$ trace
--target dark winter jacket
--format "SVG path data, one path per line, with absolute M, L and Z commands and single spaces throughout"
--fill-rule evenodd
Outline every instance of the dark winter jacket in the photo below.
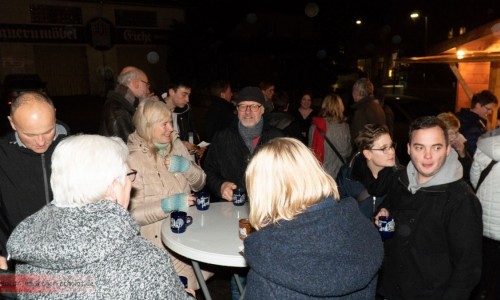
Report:
M 479 116 L 479 115 L 473 112 L 469 109 L 462 108 L 456 115 L 460 122 L 460 126 L 459 130 L 464 136 L 467 140 L 467 150 L 472 157 L 473 157 L 477 147 L 477 140 L 482 134 L 486 132 L 486 127 L 487 121 Z
M 16 226 L 23 220 L 40 209 L 45 205 L 52 201 L 52 191 L 50 186 L 51 166 L 51 157 L 55 148 L 62 139 L 68 134 L 69 130 L 61 125 L 57 125 L 55 139 L 45 153 L 41 154 L 36 153 L 31 150 L 26 148 L 17 137 L 17 134 L 13 134 L 14 140 L 0 140 L 0 250 L 0 255 L 6 256 L 5 246 L 7 239 Z
M 381 105 L 371 96 L 367 96 L 356 102 L 353 106 L 354 111 L 350 125 L 351 141 L 353 145 L 360 130 L 362 130 L 366 124 L 386 124 L 386 120 L 385 113 Z
M 370 220 L 373 218 L 374 214 L 378 209 L 382 203 L 386 195 L 380 196 L 376 196 L 372 195 L 368 192 L 366 187 L 375 180 L 370 170 L 367 165 L 366 159 L 359 151 L 352 159 L 349 164 L 342 166 L 337 176 L 336 180 L 341 198 L 351 197 L 357 200 L 361 212 Z
M 394 237 L 385 241 L 385 258 L 380 274 L 380 294 L 390 300 L 407 299 L 415 300 L 420 299 L 433 300 L 431 299 L 467 300 L 472 290 L 478 282 L 481 274 L 481 250 L 482 228 L 481 205 L 469 186 L 461 179 L 462 168 L 456 157 L 456 152 L 451 151 L 442 168 L 427 183 L 419 185 L 416 180 L 416 171 L 411 161 L 406 170 L 399 170 L 388 187 L 389 192 L 382 206 L 387 209 L 395 221 L 396 229 Z
M 244 299 L 250 300 L 271 299 L 339 299 L 374 300 L 378 270 L 382 262 L 383 252 L 381 239 L 373 224 L 361 215 L 354 199 L 350 198 L 335 201 L 330 197 L 311 207 L 292 221 L 281 221 L 277 224 L 268 225 L 259 231 L 253 233 L 244 240 L 245 248 L 245 257 L 250 267 Z
M 129 135 L 135 130 L 132 120 L 133 115 L 136 109 L 133 103 L 138 102 L 125 86 L 120 85 L 113 91 L 108 91 L 107 99 L 103 106 L 100 125 L 98 133 L 105 136 L 116 136 L 121 138 L 126 143 Z
M 45 280 L 56 280 L 60 285 L 52 293 L 18 293 L 19 299 L 156 299 L 189 299 L 173 267 L 167 252 L 155 246 L 139 236 L 139 226 L 130 216 L 127 210 L 114 202 L 105 200 L 79 207 L 60 207 L 50 204 L 21 223 L 13 232 L 8 242 L 8 250 L 10 255 L 19 262 L 16 267 L 16 274 L 49 275 Z M 64 289 L 70 290 L 64 294 Z M 70 285 L 71 281 L 77 284 Z
M 238 121 L 236 121 L 228 128 L 216 133 L 208 150 L 207 156 L 205 160 L 204 169 L 207 176 L 206 184 L 212 193 L 221 199 L 220 189 L 222 184 L 227 181 L 233 182 L 239 187 L 245 187 L 245 180 L 244 175 L 247 166 L 251 158 L 251 154 L 238 130 Z M 262 133 L 258 143 L 257 147 L 276 137 L 284 137 L 283 133 L 279 130 L 271 127 L 264 121 L 264 125 Z
M 198 133 L 194 127 L 191 112 L 190 106 L 188 103 L 184 108 L 175 107 L 172 113 L 176 115 L 177 122 L 179 129 L 178 131 L 179 137 L 182 141 L 189 141 L 189 133 L 192 132 L 193 134 L 193 143 L 198 145 L 201 141 Z
M 210 106 L 209 106 L 205 115 L 205 139 L 207 142 L 211 142 L 215 133 L 219 131 L 229 127 L 236 119 L 235 108 L 234 104 L 223 99 L 219 97 L 213 97 Z

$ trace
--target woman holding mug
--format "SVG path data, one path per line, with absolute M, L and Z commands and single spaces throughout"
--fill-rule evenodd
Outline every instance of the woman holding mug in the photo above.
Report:
M 161 238 L 161 223 L 169 217 L 172 211 L 182 211 L 187 212 L 189 206 L 194 204 L 195 198 L 190 191 L 199 191 L 204 187 L 206 176 L 203 170 L 192 160 L 188 151 L 173 129 L 171 112 L 163 102 L 149 99 L 145 99 L 139 104 L 133 117 L 133 122 L 136 129 L 128 138 L 129 156 L 128 160 L 130 167 L 138 171 L 137 179 L 133 183 L 134 189 L 130 205 L 130 211 L 135 220 L 141 225 L 141 235 L 159 247 L 164 248 Z M 183 258 L 171 253 L 173 262 L 177 273 L 188 278 L 189 288 L 198 289 L 198 284 L 190 263 Z
M 362 216 L 354 199 L 348 198 L 340 200 L 335 181 L 322 168 L 310 150 L 298 140 L 290 138 L 276 138 L 267 143 L 254 155 L 246 171 L 246 186 L 251 202 L 249 218 L 252 227 L 256 230 L 244 240 L 246 262 L 250 265 L 244 299 L 270 299 L 270 294 L 276 299 L 374 299 L 377 280 L 377 273 L 382 261 L 383 251 L 380 236 L 371 222 Z

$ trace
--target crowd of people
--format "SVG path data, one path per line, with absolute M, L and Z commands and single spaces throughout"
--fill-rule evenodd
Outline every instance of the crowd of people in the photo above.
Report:
M 0 141 L 0 271 L 41 280 L 65 280 L 79 282 L 79 289 L 63 288 L 39 291 L 22 284 L 0 296 L 12 299 L 192 299 L 199 286 L 189 260 L 167 249 L 161 241 L 161 225 L 173 211 L 187 211 L 195 202 L 194 192 L 204 190 L 211 193 L 213 201 L 232 201 L 234 189 L 245 189 L 251 202 L 249 220 L 256 232 L 245 239 L 245 257 L 249 266 L 238 274 L 245 288 L 242 296 L 235 283 L 231 283 L 232 299 L 479 299 L 499 293 L 500 237 L 498 192 L 500 129 L 487 130 L 487 117 L 498 104 L 497 97 L 487 90 L 474 95 L 470 109 L 421 117 L 411 122 L 407 147 L 410 161 L 406 167 L 399 163 L 392 134 L 394 117 L 375 96 L 373 83 L 367 78 L 357 79 L 352 88 L 353 114 L 345 117 L 345 99 L 334 93 L 325 96 L 316 110 L 311 90 L 302 92 L 293 109 L 288 94 L 267 82 L 233 91 L 229 81 L 214 81 L 211 87 L 212 98 L 204 119 L 204 132 L 200 133 L 195 126 L 189 101 L 191 86 L 184 82 L 173 82 L 159 98 L 151 92 L 147 73 L 129 65 L 118 75 L 116 88 L 109 92 L 101 113 L 99 134 L 71 134 L 70 129 L 56 117 L 56 109 L 48 96 L 37 92 L 24 92 L 12 104 L 9 119 L 13 132 Z M 379 217 L 392 217 L 396 225 L 392 238 L 382 238 L 378 233 Z M 206 280 L 215 274 L 208 266 L 201 273 Z M 183 286 L 178 276 L 187 277 L 188 287 Z

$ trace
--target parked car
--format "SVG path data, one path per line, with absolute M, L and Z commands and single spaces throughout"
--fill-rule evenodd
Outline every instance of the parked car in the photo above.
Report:
M 396 150 L 396 154 L 401 164 L 406 165 L 410 160 L 407 149 L 409 126 L 413 120 L 419 117 L 431 115 L 436 116 L 441 112 L 439 108 L 431 102 L 421 98 L 404 95 L 385 95 L 384 100 L 384 104 L 391 108 L 394 114 L 394 120 L 393 139 L 398 145 Z
M 21 93 L 27 91 L 38 91 L 47 94 L 47 84 L 42 80 L 38 74 L 9 74 L 4 77 L 0 90 L 0 129 L 0 134 L 3 135 L 9 130 L 10 126 L 7 117 L 10 112 L 10 106 L 13 100 Z

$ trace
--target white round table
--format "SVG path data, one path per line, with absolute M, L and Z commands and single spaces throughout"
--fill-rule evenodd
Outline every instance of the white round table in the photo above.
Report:
M 200 270 L 198 262 L 230 267 L 247 267 L 246 261 L 240 252 L 243 245 L 243 241 L 239 239 L 239 219 L 248 217 L 249 210 L 248 203 L 242 206 L 236 206 L 231 202 L 217 202 L 210 204 L 209 210 L 203 211 L 197 210 L 195 205 L 189 208 L 188 215 L 192 216 L 193 220 L 192 224 L 188 226 L 185 232 L 180 234 L 174 233 L 170 230 L 170 223 L 168 219 L 162 224 L 162 241 L 170 250 L 183 256 L 191 259 L 198 280 L 206 299 L 211 299 L 203 277 Z

